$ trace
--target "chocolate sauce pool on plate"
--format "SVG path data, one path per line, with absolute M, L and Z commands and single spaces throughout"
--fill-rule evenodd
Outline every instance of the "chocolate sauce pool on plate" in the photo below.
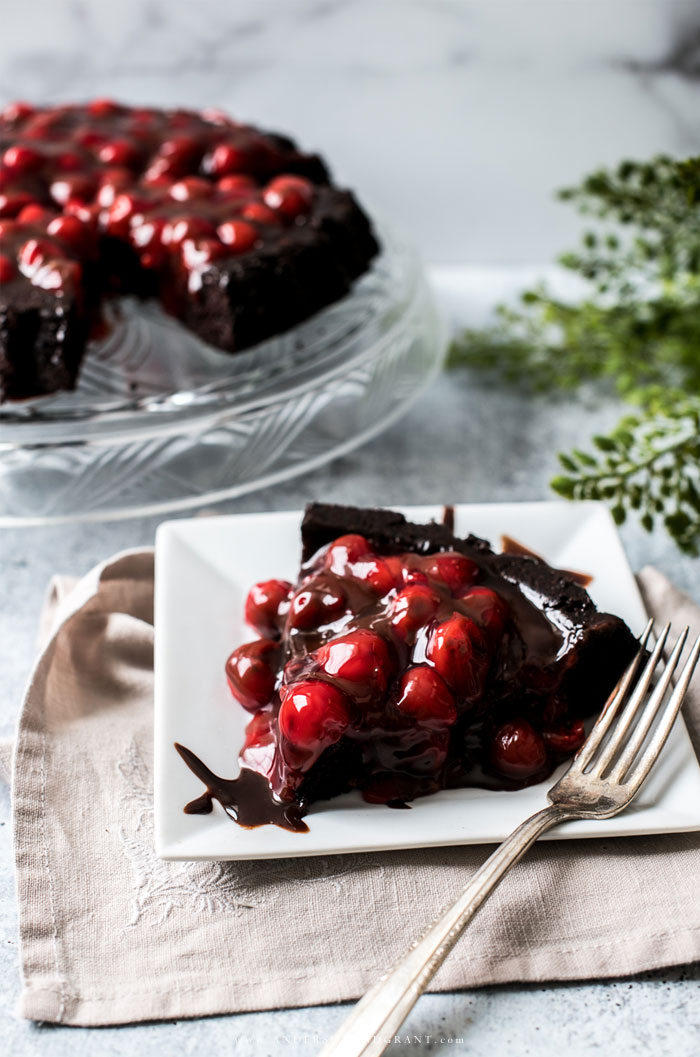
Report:
M 216 775 L 189 749 L 176 742 L 175 747 L 181 757 L 191 770 L 206 785 L 206 792 L 185 806 L 184 811 L 189 814 L 209 814 L 212 810 L 212 802 L 215 798 L 222 806 L 227 814 L 243 827 L 252 828 L 271 823 L 296 832 L 308 832 L 308 827 L 301 818 L 301 807 L 295 802 L 285 803 L 275 797 L 265 776 L 247 768 L 241 768 L 239 776 L 233 779 L 226 779 Z

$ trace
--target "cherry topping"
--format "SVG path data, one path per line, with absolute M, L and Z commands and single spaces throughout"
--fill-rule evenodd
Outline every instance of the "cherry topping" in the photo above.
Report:
M 21 145 L 17 145 L 7 148 L 4 153 L 2 160 L 5 167 L 15 175 L 24 175 L 28 173 L 33 172 L 40 168 L 44 162 L 44 156 L 38 151 L 32 148 Z
M 269 639 L 261 639 L 256 641 L 242 645 L 232 652 L 226 663 L 226 674 L 232 694 L 248 711 L 254 711 L 268 703 L 272 697 L 275 689 L 276 675 L 279 658 L 279 644 Z
M 474 586 L 459 595 L 461 603 L 468 611 L 469 615 L 495 640 L 500 638 L 503 633 L 509 612 L 508 606 L 501 596 L 487 587 L 479 586 Z
M 395 664 L 387 641 L 370 629 L 358 629 L 323 644 L 316 652 L 315 657 L 320 670 L 344 683 L 348 693 L 359 700 L 368 701 L 384 695 L 395 671 Z
M 391 606 L 391 621 L 392 625 L 402 638 L 407 639 L 428 623 L 436 614 L 441 602 L 440 594 L 427 584 L 416 583 L 407 585 L 395 597 Z
M 82 169 L 84 165 L 84 160 L 82 156 L 74 151 L 64 151 L 58 155 L 53 159 L 53 163 L 58 170 L 65 172 L 73 172 Z
M 79 261 L 62 259 L 64 260 L 51 260 L 37 270 L 31 281 L 35 285 L 47 290 L 63 290 L 67 288 L 73 288 L 80 283 L 82 276 L 82 269 Z
M 7 256 L 3 254 L 0 254 L 0 283 L 5 283 L 10 281 L 15 278 L 17 273 L 14 262 Z
M 275 226 L 279 225 L 279 215 L 273 210 L 262 203 L 256 202 L 249 202 L 241 211 L 241 217 L 264 225 Z
M 257 191 L 257 184 L 253 177 L 248 175 L 238 173 L 221 177 L 217 182 L 216 186 L 218 192 L 225 194 L 232 193 L 248 195 Z
M 557 756 L 566 757 L 575 753 L 580 749 L 586 738 L 585 728 L 582 720 L 575 720 L 567 724 L 560 724 L 555 727 L 543 731 L 543 735 L 546 746 Z
M 286 615 L 288 599 L 293 589 L 289 582 L 278 579 L 271 579 L 254 585 L 249 591 L 245 604 L 245 619 L 251 626 L 263 636 L 274 637 L 279 635 Z
M 88 111 L 95 116 L 106 117 L 120 113 L 123 109 L 123 107 L 111 100 L 104 98 L 98 98 L 90 102 L 87 107 Z
M 202 217 L 196 216 L 181 216 L 167 222 L 163 230 L 163 245 L 178 245 L 187 239 L 208 238 L 216 235 L 216 229 L 211 222 Z
M 14 192 L 0 193 L 0 217 L 6 217 L 10 218 L 18 215 L 24 207 L 34 202 L 33 197 L 28 192 L 20 191 Z
M 217 238 L 203 238 L 199 239 L 186 239 L 181 245 L 182 260 L 185 267 L 192 271 L 199 269 L 213 261 L 221 258 L 230 256 L 230 251 Z
M 372 553 L 369 543 L 364 536 L 357 534 L 347 534 L 336 539 L 325 554 L 325 566 L 338 575 L 343 575 L 348 564 L 353 563 Z
M 243 253 L 253 248 L 258 241 L 260 236 L 256 228 L 242 220 L 233 220 L 225 222 L 218 227 L 217 233 L 222 242 L 229 246 L 234 253 Z
M 489 760 L 498 771 L 509 778 L 520 781 L 532 778 L 547 768 L 548 762 L 547 750 L 543 738 L 527 720 L 519 719 L 503 723 L 492 736 L 489 746 Z
M 92 245 L 92 231 L 75 216 L 56 216 L 47 226 L 47 233 L 60 239 L 81 253 Z
M 115 198 L 113 203 L 103 216 L 104 229 L 111 235 L 124 238 L 128 236 L 132 217 L 142 214 L 153 208 L 156 203 L 151 198 L 131 192 L 121 192 Z
M 101 185 L 97 195 L 97 203 L 103 208 L 107 209 L 113 204 L 119 192 L 125 191 L 133 185 L 134 177 L 130 170 L 122 167 L 106 169 L 101 174 Z
M 150 217 L 137 224 L 130 230 L 129 237 L 132 244 L 138 251 L 141 263 L 145 268 L 157 268 L 166 260 L 167 254 L 162 244 L 162 234 L 165 224 L 165 219 L 158 217 Z
M 72 133 L 72 139 L 78 144 L 87 148 L 93 148 L 105 142 L 107 137 L 101 132 L 88 126 L 81 126 Z
M 446 585 L 453 594 L 462 588 L 473 583 L 478 579 L 480 571 L 478 565 L 465 556 L 454 552 L 446 552 L 429 556 L 425 560 L 424 568 L 428 576 Z
M 60 258 L 64 256 L 62 249 L 57 243 L 47 239 L 32 238 L 21 247 L 18 255 L 18 259 L 21 271 L 31 277 L 47 260 Z
M 25 119 L 35 113 L 35 108 L 29 103 L 22 101 L 16 101 L 8 104 L 3 108 L 0 115 L 5 121 L 14 123 Z
M 268 184 L 263 193 L 265 204 L 274 209 L 289 219 L 293 219 L 308 212 L 310 208 L 313 196 L 313 185 L 307 180 L 302 177 L 283 175 L 274 179 Z
M 205 171 L 218 176 L 227 174 L 247 171 L 250 167 L 251 161 L 250 152 L 244 147 L 231 143 L 221 143 L 215 147 L 213 151 L 203 160 L 203 167 Z
M 296 748 L 316 753 L 339 741 L 351 723 L 347 698 L 337 686 L 319 681 L 305 681 L 283 688 L 278 720 L 281 733 Z
M 92 199 L 97 190 L 96 180 L 91 176 L 79 174 L 69 174 L 53 181 L 50 186 L 50 192 L 53 199 L 61 205 L 65 204 L 69 199 L 77 199 L 86 202 Z
M 34 202 L 24 207 L 17 216 L 17 220 L 21 223 L 26 224 L 41 224 L 48 223 L 56 214 L 55 212 Z
M 289 616 L 289 625 L 297 630 L 308 631 L 330 623 L 336 619 L 346 610 L 346 596 L 338 585 L 319 578 L 303 587 L 292 598 Z
M 460 613 L 454 613 L 435 628 L 428 643 L 426 654 L 445 681 L 458 696 L 469 701 L 479 698 L 482 694 L 489 665 L 486 640 L 483 634 L 475 623 Z
M 140 155 L 133 143 L 128 140 L 122 139 L 108 142 L 98 148 L 98 157 L 100 161 L 107 165 L 124 166 L 132 166 L 138 163 Z
M 200 177 L 192 176 L 188 176 L 170 186 L 169 193 L 170 197 L 177 201 L 187 201 L 191 199 L 197 199 L 208 198 L 212 196 L 214 189 L 210 182 Z
M 452 725 L 457 720 L 457 711 L 454 699 L 444 680 L 435 669 L 427 665 L 419 665 L 406 671 L 399 682 L 399 694 L 395 707 L 401 715 L 418 721 L 426 725 L 439 728 Z

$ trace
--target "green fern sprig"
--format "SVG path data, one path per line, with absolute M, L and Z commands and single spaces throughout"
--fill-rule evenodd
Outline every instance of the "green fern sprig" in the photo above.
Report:
M 648 531 L 660 519 L 683 551 L 697 554 L 700 545 L 700 157 L 680 162 L 661 155 L 646 163 L 625 161 L 612 171 L 602 170 L 586 177 L 580 186 L 559 193 L 599 225 L 584 234 L 580 250 L 562 255 L 560 262 L 588 283 L 592 293 L 574 304 L 557 297 L 543 284 L 522 293 L 520 306 L 498 306 L 494 325 L 482 330 L 466 330 L 452 346 L 448 364 L 494 372 L 502 379 L 541 392 L 573 389 L 592 381 L 640 407 L 639 414 L 626 416 L 610 434 L 594 438 L 595 452 L 576 451 L 559 457 L 567 474 L 555 478 L 551 486 L 566 498 L 591 498 L 608 500 L 618 523 L 635 510 Z

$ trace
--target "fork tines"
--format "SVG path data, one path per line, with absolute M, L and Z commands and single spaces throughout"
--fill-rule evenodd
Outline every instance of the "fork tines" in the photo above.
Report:
M 681 632 L 665 664 L 660 670 L 652 689 L 652 684 L 671 630 L 671 624 L 665 624 L 649 657 L 646 649 L 653 627 L 653 621 L 649 621 L 641 637 L 637 654 L 623 675 L 571 768 L 610 783 L 623 784 L 635 790 L 642 784 L 667 739 L 685 695 L 700 654 L 700 635 L 695 641 L 668 699 L 667 695 L 689 633 L 688 626 Z M 637 673 L 648 655 L 648 659 L 639 676 Z

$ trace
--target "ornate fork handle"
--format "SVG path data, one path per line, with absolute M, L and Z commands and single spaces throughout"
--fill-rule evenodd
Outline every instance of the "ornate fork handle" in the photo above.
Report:
M 499 846 L 474 875 L 453 904 L 444 910 L 424 935 L 410 949 L 406 956 L 367 993 L 321 1052 L 320 1057 L 380 1057 L 391 1038 L 398 1030 L 413 1006 L 424 991 L 470 921 L 509 870 L 540 835 L 553 826 L 580 816 L 568 809 L 553 805 L 541 810 L 526 820 Z

